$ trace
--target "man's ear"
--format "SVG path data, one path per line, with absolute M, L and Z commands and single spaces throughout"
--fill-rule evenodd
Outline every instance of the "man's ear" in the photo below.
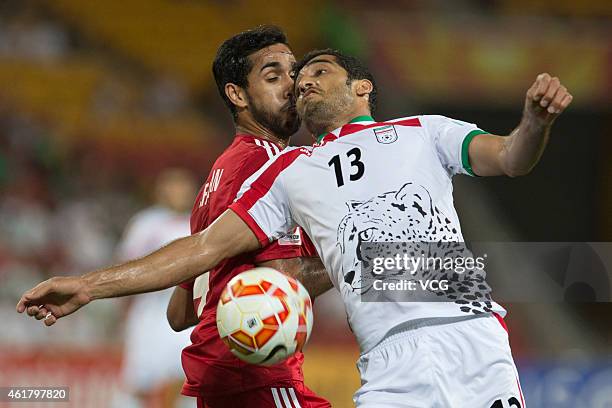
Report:
M 227 83 L 224 89 L 226 95 L 233 104 L 239 109 L 245 109 L 248 105 L 248 100 L 245 92 L 243 88 L 235 84 L 231 83 Z
M 357 80 L 355 81 L 356 85 L 356 92 L 357 96 L 363 96 L 368 95 L 372 92 L 373 88 L 373 86 L 372 82 L 367 79 L 360 79 L 362 80 Z

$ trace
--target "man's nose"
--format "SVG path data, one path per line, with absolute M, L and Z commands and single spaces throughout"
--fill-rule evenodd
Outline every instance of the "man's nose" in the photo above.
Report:
M 306 90 L 314 85 L 314 82 L 309 78 L 305 77 L 301 79 L 298 85 L 298 89 L 300 90 L 300 93 L 304 93 Z

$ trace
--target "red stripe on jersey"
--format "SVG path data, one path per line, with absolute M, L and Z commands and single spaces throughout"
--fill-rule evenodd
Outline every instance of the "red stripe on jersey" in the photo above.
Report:
M 330 141 L 337 139 L 337 137 L 332 133 L 328 133 L 316 146 L 321 146 Z
M 253 182 L 248 190 L 235 202 L 241 204 L 247 211 L 251 209 L 255 203 L 268 193 L 279 174 L 296 160 L 299 156 L 303 154 L 302 149 L 294 149 L 281 155 Z
M 259 200 L 268 193 L 279 174 L 296 160 L 302 153 L 301 149 L 296 149 L 283 154 L 275 161 L 253 182 L 248 190 L 237 200 L 229 206 L 249 227 L 253 231 L 263 248 L 270 243 L 267 235 L 248 212 L 255 204 Z
M 302 228 L 302 238 L 304 250 L 304 254 L 307 256 L 316 257 L 318 257 L 318 253 L 311 239 L 310 238 Z
M 523 394 L 518 377 L 517 375 L 516 380 L 517 384 L 519 392 L 519 393 L 521 400 L 522 407 L 525 407 L 524 397 Z
M 257 223 L 240 202 L 234 202 L 229 208 L 237 214 L 247 225 L 253 232 L 261 245 L 263 247 L 267 246 L 270 242 L 266 233 L 261 229 Z
M 411 119 L 406 119 L 395 122 L 390 122 L 386 124 L 394 125 L 407 126 L 417 127 L 421 127 L 422 125 L 419 119 L 420 118 L 409 118 Z
M 509 331 L 506 323 L 502 316 L 495 312 L 492 312 L 493 315 L 498 321 L 507 333 L 509 333 Z M 519 393 L 521 400 L 522 407 L 526 407 L 525 406 L 524 398 L 518 375 L 516 375 L 516 381 Z
M 375 127 L 390 125 L 408 126 L 415 127 L 422 127 L 420 120 L 417 118 L 411 118 L 409 119 L 402 120 L 395 122 L 380 122 L 372 123 L 367 125 L 363 125 L 358 123 L 350 123 L 342 127 L 339 137 L 341 137 L 363 130 Z
M 502 316 L 495 312 L 491 313 L 496 317 L 499 322 L 506 332 L 510 332 L 508 330 L 508 328 Z

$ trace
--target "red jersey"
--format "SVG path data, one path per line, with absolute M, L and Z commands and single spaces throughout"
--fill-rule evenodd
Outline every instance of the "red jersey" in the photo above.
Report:
M 256 263 L 269 260 L 291 258 L 305 256 L 316 256 L 316 252 L 306 235 L 298 231 L 297 234 L 282 238 L 255 252 L 241 255 L 225 260 L 208 273 L 209 286 L 199 324 L 195 327 L 191 335 L 192 344 L 184 349 L 182 355 L 182 362 L 186 377 L 181 393 L 191 396 L 212 396 L 238 393 L 265 386 L 279 381 L 292 380 L 303 381 L 302 365 L 303 355 L 299 353 L 281 363 L 268 367 L 258 366 L 245 363 L 235 357 L 221 340 L 216 327 L 216 308 L 222 291 L 230 279 L 239 273 L 254 268 Z M 232 143 L 215 162 L 206 182 L 198 194 L 192 211 L 191 222 L 191 232 L 196 233 L 205 229 L 232 204 L 243 182 L 271 158 L 280 152 L 281 148 L 272 142 L 250 135 L 238 134 Z M 194 282 L 180 284 L 187 289 L 193 289 Z M 194 299 L 195 311 L 199 309 L 201 299 Z

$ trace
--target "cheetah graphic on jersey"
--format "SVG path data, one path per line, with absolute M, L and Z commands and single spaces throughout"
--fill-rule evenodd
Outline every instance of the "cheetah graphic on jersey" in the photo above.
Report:
M 413 258 L 417 253 L 429 257 L 465 256 L 469 253 L 459 233 L 445 214 L 433 204 L 430 194 L 423 186 L 408 182 L 399 189 L 381 194 L 366 201 L 347 201 L 349 212 L 341 221 L 337 231 L 337 240 L 342 254 L 344 282 L 356 293 L 364 294 L 371 290 L 374 281 L 382 277 L 373 272 L 373 259 L 379 257 L 392 257 L 396 254 L 409 254 Z M 485 272 L 480 269 L 467 270 L 459 275 L 452 269 L 435 268 L 421 271 L 418 275 L 412 276 L 404 271 L 398 271 L 394 276 L 384 275 L 385 282 L 397 281 L 416 278 L 446 280 L 450 283 L 447 290 L 429 291 L 430 297 L 445 297 L 447 301 L 455 301 L 463 312 L 479 314 L 491 311 L 490 287 L 485 281 Z

